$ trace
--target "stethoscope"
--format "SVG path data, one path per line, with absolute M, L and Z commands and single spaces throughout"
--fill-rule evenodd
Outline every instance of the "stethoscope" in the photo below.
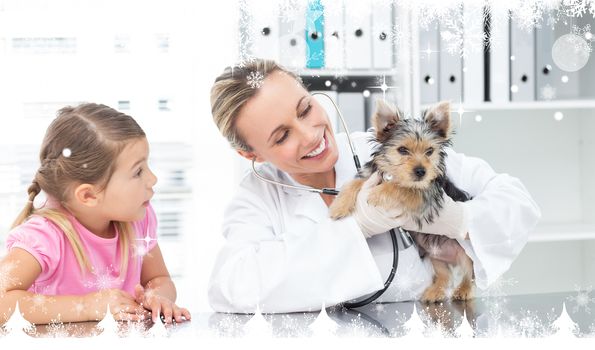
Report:
M 394 278 L 398 265 L 398 260 L 399 252 L 395 230 L 391 229 L 389 232 L 391 238 L 393 250 L 393 259 L 391 271 L 382 289 L 360 301 L 344 302 L 343 306 L 347 308 L 355 308 L 363 306 L 370 303 L 378 298 L 388 289 Z M 260 180 L 275 185 L 293 189 L 306 191 L 319 194 L 335 195 L 339 195 L 339 190 L 334 188 L 315 188 L 307 186 L 299 186 L 283 183 L 263 177 L 256 171 L 255 158 L 252 161 L 252 173 Z M 337 113 L 348 140 L 349 145 L 357 171 L 361 170 L 361 165 L 344 118 L 340 110 L 333 99 L 328 95 L 322 92 L 316 92 L 311 95 L 322 95 L 329 99 L 334 107 Z M 397 227 L 404 249 L 406 249 L 413 245 L 413 241 L 409 233 L 400 227 Z

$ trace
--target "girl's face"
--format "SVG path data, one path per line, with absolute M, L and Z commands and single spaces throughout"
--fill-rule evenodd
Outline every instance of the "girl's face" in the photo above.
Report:
M 281 71 L 275 71 L 267 76 L 256 95 L 243 106 L 236 122 L 236 126 L 240 134 L 251 148 L 252 152 L 237 151 L 243 156 L 249 159 L 255 158 L 260 162 L 267 161 L 294 177 L 307 176 L 311 174 L 328 172 L 332 170 L 338 158 L 338 152 L 331 124 L 325 111 L 315 99 L 291 76 Z
M 157 181 L 156 177 L 151 171 L 148 166 L 149 146 L 146 138 L 141 138 L 131 142 L 125 147 L 116 160 L 116 168 L 108 184 L 103 193 L 100 205 L 103 215 L 113 221 L 137 221 L 145 218 L 146 208 L 154 193 L 153 188 Z

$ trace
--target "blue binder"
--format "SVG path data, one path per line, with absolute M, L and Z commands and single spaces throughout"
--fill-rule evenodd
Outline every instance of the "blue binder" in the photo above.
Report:
M 324 9 L 320 0 L 309 0 L 306 15 L 306 25 L 305 32 L 307 49 L 306 50 L 306 67 L 316 69 L 325 67 L 324 39 Z

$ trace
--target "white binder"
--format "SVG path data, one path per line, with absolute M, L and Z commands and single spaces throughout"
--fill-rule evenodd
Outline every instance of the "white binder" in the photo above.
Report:
M 491 15 L 490 24 L 490 45 L 489 49 L 490 55 L 490 81 L 489 98 L 491 102 L 498 103 L 508 102 L 510 98 L 510 59 L 509 40 L 510 36 L 509 31 L 510 23 L 508 8 L 491 7 L 490 11 Z
M 434 22 L 429 25 L 427 29 L 421 28 L 419 30 L 419 48 L 420 52 L 419 56 L 420 62 L 420 103 L 425 104 L 434 103 L 438 101 L 439 97 L 439 33 L 437 22 Z
M 441 50 L 439 68 L 439 100 L 449 100 L 454 103 L 458 103 L 462 101 L 462 91 L 463 87 L 462 70 L 462 59 L 459 52 L 450 53 L 445 50 Z M 447 43 L 445 39 L 441 37 L 440 40 L 440 47 L 445 48 Z
M 466 103 L 482 103 L 485 99 L 484 56 L 484 43 L 481 36 L 477 33 L 484 33 L 483 8 L 483 4 L 475 4 L 469 3 L 464 5 L 463 14 L 464 31 L 463 38 L 463 42 L 465 55 L 463 59 L 464 72 L 463 73 L 463 100 Z
M 251 55 L 255 57 L 275 60 L 279 61 L 279 40 L 280 36 L 279 25 L 279 4 L 277 0 L 264 0 L 251 3 L 248 7 L 250 12 L 251 20 L 248 27 L 249 31 L 249 37 L 251 42 L 250 49 Z
M 341 93 L 338 93 L 338 105 L 341 110 L 347 125 L 351 132 L 360 131 L 365 131 L 365 121 L 366 117 L 365 112 L 365 103 L 363 94 L 360 92 L 345 92 Z
M 371 22 L 371 7 L 368 1 L 354 0 L 345 0 L 345 15 L 344 19 L 345 35 L 345 60 L 346 68 L 351 69 L 368 69 L 372 67 Z
M 289 16 L 281 16 L 279 23 L 280 32 L 279 35 L 279 62 L 286 67 L 295 68 L 304 68 L 306 65 L 306 42 L 305 38 L 306 16 L 306 7 L 301 4 L 291 4 L 296 7 Z M 292 0 L 282 0 L 282 2 L 288 2 Z
M 391 69 L 394 65 L 392 38 L 393 16 L 392 6 L 390 2 L 372 1 L 372 47 L 373 67 L 376 69 Z
M 320 104 L 323 107 L 327 114 L 331 123 L 332 127 L 335 132 L 342 132 L 343 130 L 338 120 L 338 116 L 336 110 L 331 102 L 327 97 L 319 95 L 314 95 L 314 97 Z M 331 97 L 334 102 L 339 106 L 338 99 L 338 93 L 335 91 L 312 91 L 312 93 L 318 92 L 322 92 L 326 94 Z
M 535 101 L 535 50 L 535 32 L 533 28 L 529 29 L 519 27 L 516 22 L 513 15 L 510 22 L 510 42 L 511 52 L 510 62 L 511 66 L 510 85 L 510 101 Z
M 324 9 L 324 19 L 325 27 L 324 34 L 325 56 L 325 62 L 326 68 L 333 69 L 339 69 L 344 67 L 344 51 L 345 33 L 343 24 L 344 14 L 343 1 L 339 0 L 322 0 L 322 4 Z

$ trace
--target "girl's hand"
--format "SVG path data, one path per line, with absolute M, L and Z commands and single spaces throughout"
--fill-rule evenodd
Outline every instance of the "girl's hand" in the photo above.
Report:
M 172 323 L 172 318 L 178 323 L 180 323 L 191 318 L 189 311 L 187 309 L 178 307 L 176 304 L 167 298 L 157 294 L 154 290 L 146 289 L 139 284 L 135 285 L 136 302 L 145 308 L 151 310 L 152 320 L 154 323 L 158 322 L 161 314 L 163 314 L 165 323 L 169 324 Z
M 150 314 L 137 302 L 133 296 L 119 289 L 108 289 L 83 295 L 83 303 L 88 315 L 88 319 L 97 321 L 103 319 L 108 305 L 115 320 L 120 321 L 141 321 L 149 318 Z

